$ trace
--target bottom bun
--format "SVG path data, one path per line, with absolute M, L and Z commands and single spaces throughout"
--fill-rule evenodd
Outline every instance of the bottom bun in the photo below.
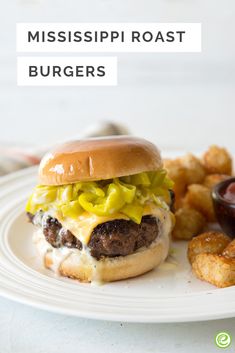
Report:
M 88 250 L 69 249 L 65 247 L 56 249 L 51 246 L 46 240 L 41 230 L 37 231 L 34 236 L 34 240 L 46 267 L 63 276 L 77 279 L 82 282 L 111 282 L 138 276 L 152 270 L 165 260 L 169 252 L 171 227 L 162 227 L 165 228 L 152 244 L 148 248 L 144 247 L 132 254 L 125 256 L 109 257 L 105 257 L 98 260 L 91 256 Z

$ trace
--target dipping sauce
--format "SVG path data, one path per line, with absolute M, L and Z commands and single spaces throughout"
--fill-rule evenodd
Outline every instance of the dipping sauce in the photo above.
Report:
M 226 189 L 224 195 L 222 195 L 225 200 L 232 203 L 235 203 L 235 182 L 233 182 L 229 184 Z
M 216 216 L 217 220 L 221 227 L 224 232 L 232 238 L 235 238 L 235 177 L 232 177 L 221 182 L 214 187 L 212 191 L 212 197 Z

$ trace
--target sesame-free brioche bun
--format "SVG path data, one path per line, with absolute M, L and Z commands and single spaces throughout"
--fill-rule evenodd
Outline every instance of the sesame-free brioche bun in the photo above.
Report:
M 60 275 L 71 278 L 77 279 L 81 282 L 91 282 L 95 281 L 106 282 L 111 282 L 139 276 L 151 270 L 159 265 L 165 259 L 168 254 L 168 249 L 164 248 L 163 244 L 157 243 L 143 250 L 130 255 L 111 258 L 109 257 L 103 258 L 98 261 L 93 259 L 85 253 L 83 256 L 83 262 L 81 266 L 81 257 L 75 254 L 71 255 L 62 262 L 59 269 Z M 45 257 L 45 265 L 49 268 L 53 267 L 53 259 L 50 252 Z
M 154 171 L 162 168 L 162 160 L 159 151 L 155 145 L 145 139 L 127 136 L 120 136 L 116 137 L 111 137 L 87 139 L 68 142 L 58 146 L 44 156 L 40 164 L 39 171 L 39 177 L 41 185 L 61 185 L 83 181 L 102 180 L 135 174 L 147 171 Z

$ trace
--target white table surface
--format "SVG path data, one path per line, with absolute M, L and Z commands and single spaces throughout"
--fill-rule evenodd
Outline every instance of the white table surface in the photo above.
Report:
M 121 0 L 117 2 L 106 0 L 60 0 L 47 2 L 42 0 L 22 0 L 17 3 L 12 1 L 2 2 L 0 16 L 0 141 L 9 143 L 17 141 L 26 145 L 48 143 L 74 135 L 91 123 L 103 119 L 121 122 L 127 125 L 133 133 L 146 137 L 158 143 L 163 150 L 176 149 L 196 150 L 205 148 L 212 143 L 223 144 L 234 151 L 235 112 L 234 93 L 235 51 L 232 35 L 235 29 L 235 6 L 233 1 L 218 2 L 199 0 L 197 2 L 181 0 L 174 1 L 156 0 L 143 1 L 133 0 Z M 106 21 L 203 22 L 203 52 L 199 54 L 135 54 L 131 55 L 123 54 L 118 55 L 119 86 L 110 88 L 38 88 L 16 87 L 15 22 L 46 21 L 50 22 Z M 235 345 L 235 319 L 197 323 L 148 325 L 101 322 L 69 317 L 45 312 L 0 298 L 0 353 L 91 352 L 127 353 L 132 352 L 215 352 L 220 350 L 214 346 L 214 336 L 217 331 L 230 331 L 234 337 L 234 341 L 229 351 L 234 351 Z
M 213 353 L 220 350 L 214 344 L 214 336 L 216 332 L 226 330 L 234 334 L 235 324 L 235 319 L 196 323 L 174 324 L 137 324 L 115 323 L 100 321 L 94 321 L 58 315 L 41 311 L 19 304 L 13 303 L 4 299 L 0 299 L 0 353 L 21 353 L 25 352 L 42 353 L 48 352 L 53 353 L 60 353 L 64 352 L 75 353 L 90 353 L 97 352 L 118 353 L 123 352 L 134 353 L 153 352 L 166 353 L 173 352 L 177 353 L 188 352 L 202 352 Z M 225 350 L 227 352 L 234 352 L 234 341 L 231 347 Z

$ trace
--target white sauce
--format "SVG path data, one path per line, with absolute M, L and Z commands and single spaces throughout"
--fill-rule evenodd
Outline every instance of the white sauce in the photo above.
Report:
M 55 248 L 53 247 L 47 242 L 41 229 L 39 229 L 34 233 L 33 240 L 36 245 L 37 243 L 37 247 L 42 258 L 44 260 L 47 253 L 50 252 L 52 256 L 52 264 L 50 267 L 55 273 L 59 274 L 59 271 L 61 263 L 67 259 L 72 253 L 77 252 L 79 255 L 79 250 L 75 249 L 71 249 L 67 247 Z
M 50 252 L 52 259 L 52 264 L 50 267 L 55 273 L 59 274 L 59 270 L 61 265 L 66 259 L 72 255 L 76 255 L 76 263 L 78 266 L 80 261 L 88 263 L 93 269 L 93 276 L 92 281 L 94 285 L 96 284 L 100 285 L 101 283 L 99 276 L 102 272 L 103 262 L 100 260 L 98 261 L 93 257 L 90 254 L 89 248 L 85 245 L 84 245 L 82 250 L 64 247 L 56 248 L 52 247 L 46 240 L 41 229 L 38 229 L 34 234 L 33 240 L 37 245 L 37 247 L 42 258 L 45 259 L 46 254 Z M 170 243 L 170 239 L 169 235 L 171 231 L 172 225 L 172 220 L 169 212 L 162 209 L 156 209 L 154 214 L 160 221 L 160 228 L 159 233 L 155 241 L 149 246 L 152 247 L 157 244 L 161 244 L 163 248 L 161 259 L 161 263 L 163 263 L 167 257 L 169 252 Z M 147 248 L 143 247 L 137 250 L 137 252 L 143 251 Z

